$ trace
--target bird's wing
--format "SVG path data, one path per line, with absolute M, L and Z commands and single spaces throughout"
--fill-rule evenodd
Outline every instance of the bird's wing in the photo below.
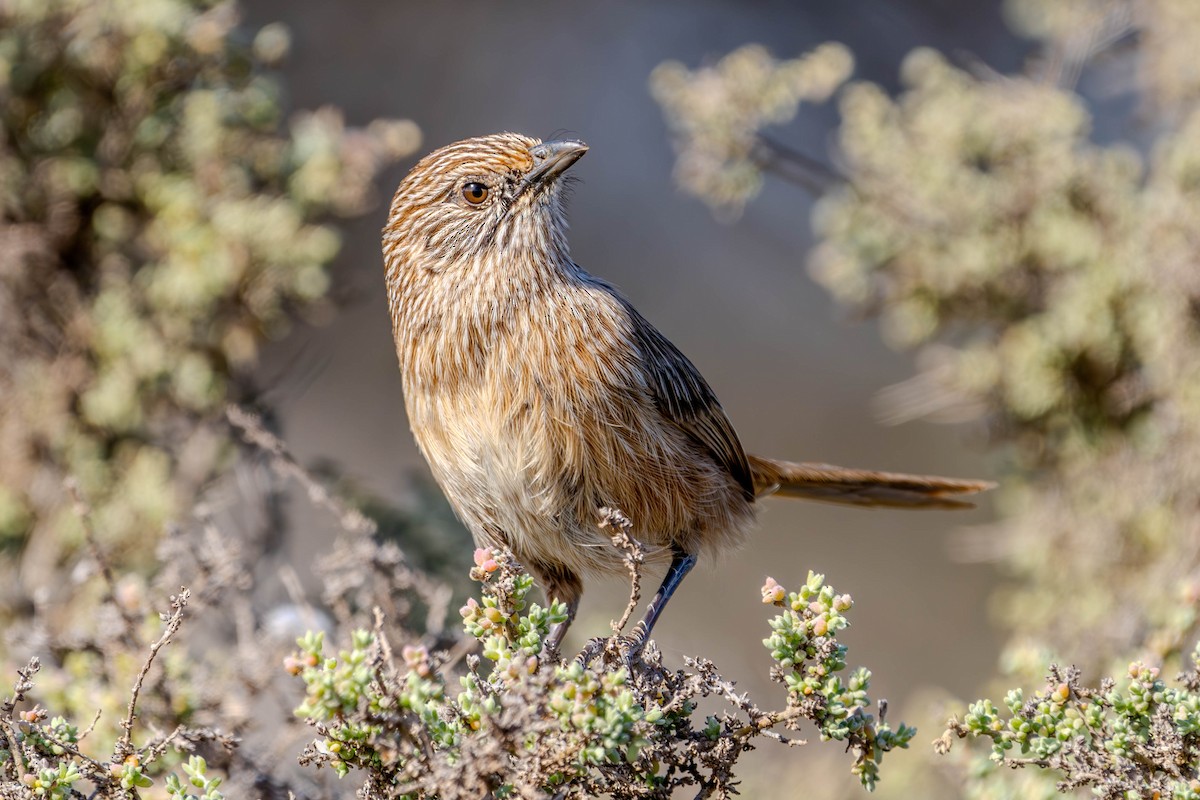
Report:
M 754 481 L 746 455 L 732 425 L 712 390 L 694 365 L 661 333 L 634 309 L 627 305 L 636 341 L 644 363 L 649 384 L 658 408 L 665 417 L 673 422 L 710 452 L 720 465 L 726 469 L 743 488 L 748 499 L 754 498 Z

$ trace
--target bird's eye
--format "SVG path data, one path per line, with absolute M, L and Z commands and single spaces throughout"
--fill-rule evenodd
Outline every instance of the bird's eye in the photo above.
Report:
M 489 197 L 489 190 L 487 186 L 478 182 L 468 182 L 462 188 L 462 194 L 464 199 L 471 205 L 480 205 Z

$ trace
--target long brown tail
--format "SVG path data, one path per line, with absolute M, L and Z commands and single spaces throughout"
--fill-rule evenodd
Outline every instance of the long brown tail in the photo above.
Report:
M 826 464 L 788 462 L 749 455 L 749 461 L 753 478 L 756 497 L 778 495 L 847 505 L 922 508 L 960 509 L 973 507 L 972 503 L 957 498 L 993 488 L 995 484 L 990 482 L 843 468 Z

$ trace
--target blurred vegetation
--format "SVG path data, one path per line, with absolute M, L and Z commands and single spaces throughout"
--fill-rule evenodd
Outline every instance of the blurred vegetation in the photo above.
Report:
M 209 521 L 176 529 L 158 547 L 159 568 L 149 580 L 93 545 L 69 578 L 74 602 L 66 608 L 41 607 L 18 627 L 13 649 L 37 655 L 5 671 L 16 676 L 12 693 L 0 696 L 0 798 L 241 798 L 330 800 L 345 796 L 345 787 L 301 769 L 296 760 L 311 739 L 310 729 L 291 712 L 301 694 L 286 692 L 285 660 L 297 637 L 310 628 L 344 639 L 365 625 L 405 650 L 422 647 L 441 653 L 463 635 L 445 628 L 451 589 L 410 566 L 396 544 L 377 540 L 371 521 L 330 497 L 322 497 L 311 476 L 297 474 L 275 459 L 272 468 L 299 483 L 317 512 L 331 512 L 337 524 L 332 549 L 313 565 L 322 586 L 319 603 L 310 602 L 294 578 L 286 602 L 264 603 L 261 589 L 278 576 L 255 574 L 263 547 L 240 529 L 228 534 Z M 253 416 L 237 415 L 238 426 L 250 438 L 263 441 L 268 435 Z M 86 531 L 94 531 L 92 514 L 82 501 L 75 508 Z
M 82 531 L 62 488 L 66 475 L 77 480 L 94 507 L 96 531 L 122 564 L 148 564 L 164 524 L 187 514 L 200 490 L 229 459 L 228 435 L 219 417 L 227 398 L 238 397 L 262 339 L 282 335 L 292 320 L 319 309 L 330 286 L 326 268 L 340 248 L 339 234 L 328 218 L 362 213 L 375 200 L 373 178 L 383 166 L 417 149 L 420 133 L 412 122 L 379 120 L 362 129 L 348 128 L 335 108 L 284 116 L 284 92 L 271 67 L 288 51 L 287 29 L 270 24 L 251 36 L 237 28 L 237 4 L 210 0 L 11 0 L 0 4 L 0 339 L 0 452 L 1 618 L 26 602 L 82 542 Z
M 334 218 L 367 210 L 378 170 L 420 146 L 416 125 L 401 120 L 348 128 L 335 108 L 285 117 L 286 97 L 273 68 L 289 49 L 286 29 L 240 30 L 236 4 L 209 0 L 0 0 L 0 602 L 7 651 L 40 651 L 0 710 L 0 794 L 68 797 L 81 780 L 98 796 L 207 796 L 267 796 L 338 797 L 344 790 L 291 764 L 311 734 L 273 689 L 290 639 L 308 628 L 356 646 L 326 662 L 316 633 L 291 663 L 310 691 L 305 713 L 320 734 L 308 761 L 392 781 L 400 751 L 443 769 L 473 745 L 502 756 L 490 781 L 529 756 L 527 740 L 469 734 L 487 713 L 523 725 L 539 702 L 562 722 L 545 736 L 550 775 L 595 789 L 632 776 L 652 797 L 660 764 L 707 758 L 709 787 L 732 780 L 733 759 L 761 715 L 699 663 L 691 676 L 618 674 L 619 642 L 592 657 L 612 670 L 536 668 L 549 609 L 491 618 L 502 603 L 524 602 L 524 583 L 464 611 L 470 637 L 445 624 L 452 588 L 419 570 L 360 513 L 340 505 L 252 418 L 225 409 L 244 394 L 260 343 L 329 305 L 327 266 L 340 248 Z M 959 797 L 1028 799 L 1084 788 L 1106 797 L 1197 795 L 1197 667 L 1189 656 L 1200 633 L 1200 230 L 1200 5 L 1191 0 L 1009 0 L 1008 20 L 1034 47 L 1023 73 L 1003 76 L 920 49 L 904 60 L 899 95 L 850 79 L 853 57 L 837 44 L 785 61 L 751 45 L 699 69 L 664 63 L 650 79 L 679 148 L 678 181 L 722 213 L 737 213 L 773 175 L 820 194 L 811 271 L 844 305 L 878 316 L 889 343 L 914 350 L 920 374 L 884 395 L 890 417 L 969 422 L 986 432 L 1007 471 L 996 525 L 971 537 L 964 553 L 997 560 L 1011 580 L 994 605 L 1011 638 L 1000 666 L 1006 682 L 1046 683 L 1040 691 L 962 706 L 939 749 L 957 735 L 990 740 L 992 754 L 960 748 L 939 763 Z M 318 610 L 299 595 L 268 608 L 257 598 L 254 566 L 268 544 L 221 530 L 198 499 L 239 461 L 228 423 L 342 524 L 334 552 L 317 568 L 325 590 Z M 849 601 L 819 586 L 793 598 L 769 582 L 763 598 L 786 605 L 768 642 L 795 713 L 852 745 L 859 778 L 872 784 L 877 755 L 913 735 L 866 714 L 865 674 L 833 683 L 845 660 L 832 636 Z M 835 95 L 843 115 L 833 162 L 792 150 L 768 129 Z M 693 729 L 683 706 L 654 716 L 664 691 L 722 694 L 742 712 Z M 451 702 L 431 669 L 463 658 L 477 636 L 492 665 Z M 931 793 L 928 764 L 881 785 Z M 441 755 L 406 751 L 421 728 L 443 735 Z M 195 634 L 172 645 L 188 607 L 202 610 Z M 369 507 L 390 529 L 408 529 L 406 516 Z M 580 717 L 569 704 L 583 687 L 597 699 Z M 662 718 L 679 737 L 652 738 Z M 349 750 L 336 738 L 357 724 Z M 380 714 L 393 700 L 407 715 Z
M 426 583 L 396 583 L 408 575 L 396 547 L 370 541 L 371 523 L 325 501 L 357 548 L 343 544 L 364 571 L 339 584 L 325 575 L 327 612 L 307 607 L 298 577 L 282 575 L 295 602 L 271 602 L 280 586 L 259 587 L 255 568 L 280 534 L 271 509 L 282 483 L 261 466 L 268 435 L 255 418 L 226 411 L 229 401 L 252 399 L 250 384 L 259 346 L 297 321 L 328 314 L 331 262 L 341 248 L 336 218 L 362 214 L 376 203 L 376 174 L 419 146 L 419 130 L 408 120 L 377 120 L 362 128 L 348 127 L 335 107 L 288 115 L 285 90 L 274 70 L 289 48 L 288 30 L 274 23 L 254 32 L 239 27 L 237 3 L 208 0 L 3 0 L 0 4 L 0 540 L 0 652 L 8 675 L 24 669 L 0 711 L 0 796 L 79 797 L 83 780 L 93 796 L 219 797 L 222 775 L 237 797 L 324 796 L 296 777 L 304 726 L 289 722 L 289 701 L 273 696 L 281 660 L 304 623 L 363 625 L 357 607 L 367 592 L 395 614 L 448 603 L 449 589 L 434 597 Z M 241 494 L 257 524 L 223 530 L 215 518 L 231 513 L 221 492 Z M 188 625 L 179 643 L 186 609 L 204 619 Z M 171 594 L 173 607 L 160 623 L 158 611 Z
M 1012 0 L 1005 10 L 1015 30 L 1037 42 L 1025 72 L 1009 76 L 954 65 L 934 51 L 919 48 L 904 60 L 898 97 L 870 83 L 849 83 L 837 93 L 842 119 L 830 173 L 841 178 L 819 201 L 813 219 L 820 242 L 809 263 L 813 275 L 847 306 L 879 317 L 888 342 L 916 352 L 919 375 L 883 394 L 889 417 L 971 421 L 985 431 L 1008 469 L 997 503 L 1001 522 L 972 536 L 962 550 L 971 557 L 996 559 L 1012 580 L 995 602 L 998 619 L 1012 633 L 1002 668 L 1019 681 L 1040 680 L 1052 660 L 1077 665 L 1090 677 L 1121 671 L 1134 658 L 1177 673 L 1196 638 L 1200 596 L 1200 165 L 1200 76 L 1193 53 L 1200 38 L 1200 4 L 1186 0 Z M 792 178 L 785 160 L 752 158 L 753 144 L 729 150 L 699 180 L 686 172 L 712 152 L 712 140 L 771 140 L 758 126 L 790 120 L 794 112 L 753 116 L 754 130 L 709 114 L 693 96 L 737 96 L 738 108 L 778 108 L 768 87 L 794 73 L 796 61 L 755 62 L 765 78 L 745 83 L 728 64 L 746 50 L 690 72 L 676 65 L 662 66 L 651 81 L 679 148 L 682 186 L 722 210 L 742 205 L 758 190 L 757 174 Z M 1029 797 L 1028 788 L 974 780 L 978 797 Z M 1094 114 L 1121 120 L 1113 141 L 1096 141 Z M 842 54 L 825 45 L 804 60 L 826 59 L 830 73 L 841 68 Z M 744 176 L 733 194 L 713 188 L 731 171 Z M 1197 754 L 1190 751 L 1182 774 L 1196 776 Z
M 675 178 L 686 190 L 703 198 L 715 209 L 735 212 L 761 188 L 765 163 L 781 168 L 792 161 L 793 154 L 763 135 L 762 128 L 794 118 L 801 102 L 824 102 L 851 74 L 854 58 L 844 46 L 830 43 L 794 60 L 776 61 L 764 47 L 749 44 L 730 53 L 708 68 L 692 72 L 677 61 L 660 64 L 651 75 L 650 88 L 671 122 L 677 137 L 687 145 L 679 149 Z

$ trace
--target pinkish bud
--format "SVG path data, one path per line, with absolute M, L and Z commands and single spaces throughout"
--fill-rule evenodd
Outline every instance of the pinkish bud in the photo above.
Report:
M 401 653 L 403 659 L 410 667 L 419 665 L 425 662 L 428 657 L 428 650 L 423 646 L 405 645 L 402 649 Z
M 767 577 L 765 582 L 761 589 L 763 603 L 776 605 L 781 604 L 785 596 L 785 591 L 783 587 L 771 577 Z

